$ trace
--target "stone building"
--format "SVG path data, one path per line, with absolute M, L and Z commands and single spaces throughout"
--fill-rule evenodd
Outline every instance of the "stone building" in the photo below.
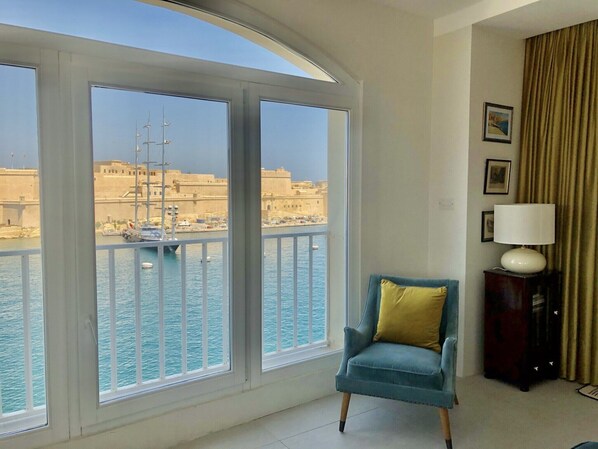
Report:
M 135 182 L 135 166 L 122 160 L 95 161 L 94 169 L 95 220 L 100 226 L 105 223 L 119 223 L 123 225 L 134 220 L 135 210 L 135 194 L 137 190 L 138 219 L 143 222 L 147 216 L 147 201 L 149 193 L 149 215 L 151 221 L 159 221 L 162 191 L 160 170 L 152 169 L 149 174 L 149 190 L 147 180 L 147 172 L 144 166 L 139 165 L 137 186 Z M 228 219 L 228 180 L 211 174 L 183 173 L 179 170 L 165 170 L 165 205 L 178 205 L 180 219 L 197 220 Z M 282 168 L 271 170 L 262 169 L 262 215 L 265 220 L 314 216 L 325 217 L 327 208 L 327 184 L 323 182 L 315 184 L 310 181 L 293 182 L 289 171 Z M 39 227 L 39 178 L 37 169 L 10 169 L 0 168 L 0 224 L 27 227 Z

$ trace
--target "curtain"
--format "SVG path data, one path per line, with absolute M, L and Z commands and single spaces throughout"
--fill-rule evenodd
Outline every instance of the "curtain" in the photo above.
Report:
M 562 272 L 562 306 L 561 377 L 583 383 L 598 384 L 598 238 L 598 156 L 597 145 L 598 119 L 598 21 L 594 21 L 528 39 L 526 43 L 522 120 L 521 153 L 518 202 L 555 203 L 557 212 L 556 244 L 542 247 L 550 268 Z

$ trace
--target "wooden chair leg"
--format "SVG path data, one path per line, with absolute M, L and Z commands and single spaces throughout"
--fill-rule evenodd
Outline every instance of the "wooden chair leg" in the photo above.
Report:
M 455 394 L 454 401 L 455 405 L 459 405 L 459 401 L 457 396 L 455 392 Z
M 339 431 L 344 433 L 344 429 L 348 410 L 351 394 L 352 393 L 348 393 L 344 392 L 343 395 L 339 425 Z
M 448 412 L 447 408 L 439 408 L 439 412 L 440 416 L 442 429 L 447 449 L 452 449 L 452 441 L 450 428 L 450 424 Z

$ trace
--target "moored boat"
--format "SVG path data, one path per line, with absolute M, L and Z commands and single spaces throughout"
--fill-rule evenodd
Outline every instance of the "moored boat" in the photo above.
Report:
M 146 146 L 146 158 L 145 165 L 147 177 L 145 182 L 146 194 L 146 222 L 139 227 L 137 216 L 138 206 L 138 186 L 137 181 L 138 169 L 138 155 L 140 151 L 138 140 L 140 134 L 136 132 L 135 165 L 135 173 L 136 177 L 135 186 L 135 223 L 131 225 L 126 229 L 121 234 L 125 241 L 133 243 L 136 242 L 155 242 L 172 241 L 172 244 L 164 245 L 164 251 L 174 253 L 178 249 L 179 245 L 175 236 L 176 220 L 178 213 L 178 206 L 168 206 L 168 213 L 171 217 L 172 222 L 171 227 L 171 234 L 169 237 L 165 231 L 165 217 L 166 213 L 165 200 L 165 167 L 167 164 L 165 161 L 165 146 L 171 143 L 165 138 L 165 128 L 170 125 L 165 121 L 163 113 L 162 126 L 162 141 L 156 145 L 162 146 L 162 156 L 161 163 L 157 163 L 150 161 L 150 144 L 155 143 L 150 137 L 151 124 L 148 117 L 148 123 L 144 127 L 147 131 L 147 140 L 142 144 Z M 160 226 L 153 225 L 150 221 L 151 195 L 150 164 L 161 166 L 161 215 Z M 147 249 L 157 249 L 157 246 L 152 246 Z

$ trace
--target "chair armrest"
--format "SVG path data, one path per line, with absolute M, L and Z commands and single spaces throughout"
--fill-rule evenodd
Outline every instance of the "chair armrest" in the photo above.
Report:
M 344 348 L 343 357 L 338 374 L 341 375 L 345 375 L 346 373 L 348 360 L 356 355 L 371 344 L 371 337 L 359 328 L 357 329 L 349 327 L 344 327 Z
M 441 367 L 444 377 L 444 385 L 443 390 L 454 393 L 455 389 L 456 373 L 456 347 L 457 339 L 454 337 L 447 337 L 443 344 L 441 355 Z

